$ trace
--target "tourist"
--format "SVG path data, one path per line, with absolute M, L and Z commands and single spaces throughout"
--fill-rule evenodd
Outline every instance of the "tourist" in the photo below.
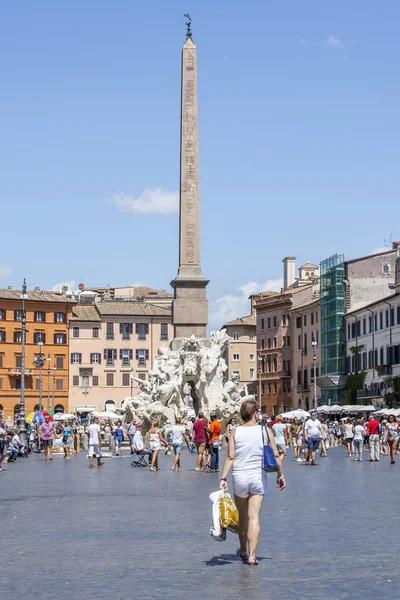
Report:
M 272 428 L 277 422 L 276 416 L 274 415 L 272 415 L 268 423 L 268 425 L 272 430 Z
M 171 428 L 172 445 L 174 452 L 174 459 L 172 469 L 174 472 L 177 468 L 180 472 L 182 470 L 180 460 L 184 439 L 189 447 L 189 439 L 186 434 L 184 428 L 181 423 L 181 418 L 176 416 L 175 424 Z
M 304 429 L 305 440 L 307 449 L 307 456 L 305 462 L 307 464 L 309 464 L 311 458 L 311 465 L 316 467 L 317 463 L 315 461 L 316 452 L 321 441 L 323 435 L 321 426 L 320 421 L 316 418 L 317 416 L 316 412 L 312 412 L 311 417 L 305 424 Z
M 328 426 L 324 418 L 320 418 L 321 428 L 322 432 L 322 436 L 320 450 L 320 457 L 327 457 L 327 450 L 329 447 L 329 443 Z
M 19 428 L 15 428 L 13 438 L 14 446 L 18 449 L 19 455 L 26 457 L 28 457 L 28 446 L 22 443 L 22 442 L 19 436 Z
M 228 443 L 230 435 L 232 431 L 236 426 L 236 423 L 234 418 L 231 418 L 226 427 L 226 431 L 225 438 L 226 442 Z
M 354 435 L 354 427 L 352 422 L 350 418 L 348 418 L 344 423 L 344 430 L 345 440 L 348 452 L 348 457 L 351 457 L 352 451 L 352 446 Z
M 389 448 L 387 430 L 387 421 L 385 418 L 380 425 L 379 433 L 380 435 L 380 442 L 381 454 L 384 455 L 389 455 L 390 451 Z
M 260 535 L 260 513 L 267 485 L 267 475 L 263 468 L 264 441 L 265 429 L 259 426 L 259 411 L 257 403 L 252 400 L 246 400 L 241 404 L 240 412 L 243 424 L 232 431 L 228 446 L 228 455 L 225 461 L 220 482 L 220 489 L 228 492 L 228 486 L 226 480 L 231 468 L 235 502 L 239 512 L 239 532 L 240 548 L 236 551 L 242 561 L 250 565 L 257 565 L 256 553 Z M 269 432 L 270 444 L 275 454 L 278 468 L 277 485 L 280 490 L 285 489 L 285 481 L 282 469 L 282 462 L 276 447 L 273 431 Z
M 280 415 L 278 415 L 276 421 L 277 421 L 272 427 L 274 434 L 275 442 L 279 455 L 283 458 L 285 457 L 286 453 L 287 429 L 285 424 L 283 424 L 283 417 Z
M 53 422 L 50 422 L 48 415 L 45 415 L 45 421 L 41 424 L 40 429 L 40 436 L 45 457 L 45 460 L 53 460 L 52 455 L 53 440 L 55 436 L 54 430 L 54 426 Z
M 211 457 L 210 467 L 210 471 L 215 472 L 219 472 L 219 439 L 221 428 L 221 426 L 217 419 L 216 415 L 214 414 L 210 416 L 211 422 L 208 429 L 209 437 L 208 443 L 208 447 Z
M 161 430 L 159 427 L 159 422 L 155 421 L 151 429 L 147 432 L 146 436 L 146 440 L 145 444 L 148 445 L 150 450 L 152 451 L 151 464 L 150 471 L 159 471 L 160 469 L 158 462 L 158 455 L 162 445 L 167 446 L 167 442 L 165 441 Z
M 19 451 L 14 442 L 11 435 L 8 433 L 5 437 L 5 439 L 6 455 L 9 451 L 10 455 L 7 461 L 8 463 L 17 462 Z
M 167 420 L 163 428 L 162 427 L 162 432 L 166 445 L 165 454 L 171 454 L 172 439 L 171 430 L 171 424 L 170 420 Z
M 305 423 L 302 419 L 298 424 L 297 432 L 296 437 L 296 443 L 297 445 L 296 450 L 297 462 L 303 462 L 303 458 L 302 460 L 301 455 L 302 450 L 304 453 L 304 425 Z
M 204 466 L 203 462 L 204 458 L 203 456 L 205 452 L 206 448 L 206 440 L 207 442 L 206 433 L 207 423 L 204 419 L 204 414 L 199 411 L 197 419 L 193 425 L 193 429 L 192 440 L 195 443 L 198 455 L 195 470 L 200 471 L 204 470 Z
M 367 428 L 369 435 L 370 458 L 370 462 L 379 461 L 380 459 L 380 444 L 379 433 L 380 427 L 379 423 L 376 418 L 371 415 L 368 423 L 367 424 Z
M 2 418 L 0 421 L 0 472 L 2 472 L 2 463 L 6 455 L 6 445 L 5 440 L 7 432 L 5 426 L 4 420 Z
M 133 421 L 129 424 L 127 432 L 128 434 L 130 445 L 131 455 L 134 454 L 135 449 L 134 448 L 134 444 L 133 442 L 136 431 L 136 425 L 134 421 Z
M 64 452 L 64 459 L 70 460 L 70 455 L 71 449 L 73 446 L 73 437 L 72 428 L 67 420 L 63 426 L 62 437 L 63 435 L 62 440 Z
M 396 420 L 395 415 L 391 414 L 389 417 L 386 429 L 387 440 L 389 445 L 390 450 L 391 464 L 395 464 L 396 453 L 398 445 L 399 426 Z
M 124 431 L 121 424 L 121 421 L 118 420 L 114 429 L 114 436 L 115 444 L 116 456 L 120 456 L 121 454 L 121 448 L 124 437 Z
M 102 440 L 100 427 L 99 422 L 99 418 L 95 417 L 93 421 L 88 428 L 88 450 L 89 468 L 93 468 L 93 455 L 97 458 L 98 467 L 102 467 L 104 464 L 101 460 L 101 449 L 100 451 Z
M 354 435 L 353 440 L 355 456 L 355 461 L 363 462 L 364 431 L 363 419 L 358 419 L 356 424 L 354 428 Z
M 299 427 L 299 422 L 297 417 L 296 417 L 290 422 L 289 429 L 289 435 L 290 445 L 293 449 L 295 458 L 298 458 L 297 453 L 297 434 Z

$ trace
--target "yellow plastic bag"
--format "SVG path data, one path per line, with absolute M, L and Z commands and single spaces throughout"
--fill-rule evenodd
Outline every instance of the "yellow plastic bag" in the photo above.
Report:
M 219 504 L 220 522 L 222 527 L 236 533 L 238 532 L 239 516 L 237 508 L 229 493 L 225 492 L 219 499 Z

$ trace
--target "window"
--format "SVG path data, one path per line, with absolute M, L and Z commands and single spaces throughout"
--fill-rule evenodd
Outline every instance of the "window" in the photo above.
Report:
M 149 351 L 146 349 L 136 349 L 136 361 L 137 359 L 139 365 L 144 365 L 149 358 Z
M 101 354 L 99 353 L 90 353 L 90 363 L 93 364 L 101 364 Z
M 366 333 L 366 318 L 364 317 L 362 321 L 363 333 L 364 336 Z
M 249 356 L 249 360 L 252 361 L 254 361 L 254 354 L 250 354 Z
M 374 367 L 377 368 L 379 363 L 378 362 L 378 349 L 375 349 L 374 352 Z
M 363 352 L 362 357 L 362 369 L 365 370 L 367 369 L 367 353 L 365 352 Z
M 274 337 L 273 340 L 273 345 L 275 349 L 277 346 L 277 337 Z
M 233 354 L 233 360 L 238 361 L 239 361 L 240 356 L 238 355 L 240 354 Z
M 235 332 L 234 332 L 233 336 L 233 340 L 236 341 L 240 340 L 239 339 L 239 333 Z
M 265 349 L 265 341 L 263 338 L 261 341 L 261 349 Z M 4 334 L 6 333 L 4 332 L 3 332 Z M 5 339 L 4 340 L 5 342 Z
M 81 364 L 82 360 L 82 355 L 81 353 L 73 352 L 75 353 L 71 353 L 71 364 Z
M 99 327 L 93 327 L 92 330 L 92 337 L 95 338 L 99 338 Z
M 262 318 L 261 321 L 261 328 L 263 331 L 264 327 L 264 318 Z
M 140 378 L 142 381 L 146 381 L 146 373 L 138 373 L 137 375 L 139 380 Z
M 380 349 L 380 363 L 379 363 L 381 366 L 384 365 L 384 349 L 382 346 Z
M 41 332 L 34 332 L 34 337 L 33 335 L 34 343 L 35 344 L 45 344 L 45 333 Z
M 114 323 L 110 322 L 107 322 L 106 325 L 106 339 L 114 339 Z
M 160 326 L 160 339 L 163 340 L 168 340 L 168 323 L 161 323 Z
M 290 395 L 291 389 L 291 384 L 289 380 L 287 383 L 287 393 L 289 393 Z
M 397 323 L 399 326 L 400 322 L 400 305 L 398 305 L 397 308 Z
M 304 317 L 304 321 L 303 319 L 304 325 L 305 328 L 307 325 L 307 316 L 305 313 Z
M 66 321 L 66 313 L 62 312 L 58 312 L 54 313 L 54 322 L 57 323 L 65 323 Z
M 278 388 L 277 383 L 272 384 L 274 385 L 274 394 L 277 394 L 278 390 Z
M 283 346 L 286 346 L 286 336 L 283 336 L 282 341 L 283 339 Z
M 383 311 L 380 311 L 379 316 L 379 321 L 380 329 L 383 329 Z
M 249 341 L 254 341 L 254 334 L 250 334 L 249 337 Z
M 17 368 L 21 368 L 22 366 L 22 357 L 23 356 L 19 355 L 15 357 L 16 361 L 16 366 Z
M 314 313 L 311 313 L 311 325 L 314 325 Z
M 122 361 L 122 365 L 127 366 L 129 366 L 131 361 L 133 357 L 133 351 L 130 349 L 121 349 L 120 352 L 120 360 Z
M 291 345 L 291 336 L 287 336 L 287 346 L 290 347 Z
M 318 323 L 318 317 L 319 319 L 318 315 L 318 311 L 317 313 L 316 311 L 315 316 L 316 323 Z
M 290 376 L 291 376 L 291 360 L 288 360 L 287 363 L 287 375 Z
M 386 309 L 385 312 L 385 320 L 386 328 L 390 327 L 389 326 L 389 310 Z
M 286 315 L 282 315 L 282 326 L 285 327 L 286 327 Z
M 299 315 L 296 319 L 296 326 L 297 328 L 301 328 L 302 324 L 301 318 Z
M 372 316 L 371 314 L 368 318 L 369 324 L 369 333 L 372 333 L 373 331 L 373 323 Z
M 46 313 L 41 311 L 38 311 L 34 312 L 34 321 L 37 322 L 45 322 L 46 320 Z
M 268 358 L 267 363 L 267 372 L 270 373 L 271 371 L 271 360 L 272 359 Z
M 374 352 L 370 351 L 368 353 L 368 369 L 372 369 L 373 367 L 373 353 Z
M 393 326 L 395 325 L 395 311 L 394 307 L 391 307 L 390 312 L 390 325 Z
M 22 331 L 14 331 L 14 343 L 22 343 Z
M 4 329 L 0 329 L 0 342 L 5 342 L 6 340 L 6 331 L 5 333 Z
M 92 385 L 94 386 L 98 386 L 99 384 L 99 377 L 97 375 L 93 375 L 92 380 Z
M 347 333 L 347 337 L 350 341 L 351 337 L 351 324 L 348 324 Z
M 57 379 L 56 382 L 56 390 L 59 391 L 63 391 L 63 380 L 61 379 Z
M 117 350 L 115 349 L 105 349 L 104 352 L 104 360 L 106 361 L 106 365 L 109 366 L 113 366 L 114 362 L 117 358 Z
M 138 337 L 139 340 L 145 340 L 147 335 L 149 332 L 149 325 L 146 323 L 137 323 L 136 326 L 136 333 Z
M 306 355 L 307 355 L 307 351 L 308 347 L 307 342 L 307 333 L 305 333 L 304 336 L 304 343 L 303 354 Z
M 301 370 L 298 370 L 297 375 L 297 384 L 300 385 L 302 384 L 302 374 Z
M 114 373 L 112 373 L 108 372 L 107 374 L 106 372 L 106 385 L 109 386 L 114 386 Z
M 277 360 L 275 357 L 273 360 L 273 372 L 277 372 Z
M 374 317 L 374 331 L 377 331 L 378 329 L 378 314 L 375 314 Z
M 288 314 L 287 317 L 287 326 L 291 325 L 290 324 L 290 314 Z
M 4 367 L 3 366 L 3 355 L 0 355 L 0 368 Z
M 129 386 L 130 384 L 130 373 L 122 373 L 122 386 Z
M 54 334 L 54 344 L 57 345 L 63 345 L 67 344 L 67 335 L 62 333 L 58 333 Z
M 73 327 L 73 338 L 79 338 L 79 327 Z
M 286 393 L 286 382 L 283 382 L 282 389 L 283 389 L 283 393 Z
M 4 309 L 0 309 L 0 320 L 6 320 L 6 310 Z
M 59 369 L 63 369 L 64 367 L 64 357 L 62 356 L 57 356 L 56 359 L 56 368 Z
M 270 330 L 271 326 L 271 320 L 269 317 L 267 320 L 267 326 Z
M 308 383 L 308 369 L 304 369 L 304 388 L 307 389 L 308 389 L 309 384 Z
M 277 318 L 275 315 L 273 318 L 273 327 L 276 328 L 277 326 Z
M 301 335 L 298 335 L 298 350 L 301 350 Z
M 268 338 L 267 343 L 268 341 L 267 346 L 269 348 L 271 348 L 271 338 Z
M 133 332 L 133 324 L 131 323 L 120 323 L 120 334 L 122 335 L 122 339 L 130 339 L 130 337 Z
M 268 394 L 271 394 L 271 391 L 272 387 L 271 389 L 271 383 L 268 383 Z
M 17 321 L 22 321 L 23 317 L 23 311 L 21 310 L 15 310 L 14 313 L 14 320 Z
M 19 378 L 18 377 L 15 381 L 15 389 L 20 390 L 21 388 L 21 379 Z
M 265 385 L 266 384 L 262 383 L 262 395 L 266 394 L 265 393 Z

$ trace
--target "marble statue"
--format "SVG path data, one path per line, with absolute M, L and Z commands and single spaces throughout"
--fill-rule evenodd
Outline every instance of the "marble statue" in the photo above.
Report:
M 173 423 L 178 415 L 185 421 L 189 414 L 188 397 L 191 397 L 195 413 L 202 411 L 209 417 L 213 412 L 224 426 L 239 411 L 241 403 L 246 399 L 255 398 L 247 394 L 247 385 L 239 389 L 239 377 L 235 375 L 229 380 L 225 382 L 227 367 L 224 357 L 229 345 L 229 338 L 225 330 L 211 332 L 209 343 L 193 337 L 183 338 L 180 350 L 173 350 L 166 346 L 161 348 L 155 358 L 153 370 L 149 372 L 149 380 L 145 381 L 132 377 L 139 385 L 140 391 L 134 398 L 127 397 L 123 402 L 126 421 L 141 420 L 147 429 L 156 418 L 162 425 L 168 418 Z

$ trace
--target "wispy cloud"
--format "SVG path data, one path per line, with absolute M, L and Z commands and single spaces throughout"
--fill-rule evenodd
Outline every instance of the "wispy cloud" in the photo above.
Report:
M 324 42 L 314 41 L 298 37 L 298 40 L 301 44 L 310 45 L 321 47 L 329 47 L 335 49 L 340 49 L 345 46 L 344 42 L 338 38 L 330 34 L 329 36 Z
M 7 264 L 0 264 L 0 278 L 2 279 L 6 279 L 10 277 L 12 273 L 13 270 L 11 266 Z
M 122 211 L 134 214 L 145 215 L 153 214 L 168 215 L 177 213 L 179 204 L 179 197 L 177 192 L 169 192 L 165 191 L 160 188 L 146 188 L 139 197 L 135 198 L 134 196 L 127 194 L 115 194 L 110 198 L 105 201 L 115 206 Z
M 71 281 L 66 281 L 57 283 L 50 289 L 53 291 L 62 291 L 63 286 L 66 286 L 70 292 L 74 292 L 77 291 L 78 287 L 75 280 L 69 280 Z
M 344 45 L 343 41 L 337 38 L 332 35 L 330 35 L 326 41 L 325 44 L 330 47 L 337 49 L 344 47 Z
M 280 291 L 283 285 L 283 279 L 267 280 L 263 285 L 256 282 L 251 282 L 247 283 L 242 286 L 237 288 L 238 292 L 229 295 L 225 295 L 218 298 L 210 304 L 209 324 L 212 329 L 218 329 L 224 324 L 229 321 L 250 314 L 250 303 L 248 299 L 250 294 L 256 293 L 262 291 Z

